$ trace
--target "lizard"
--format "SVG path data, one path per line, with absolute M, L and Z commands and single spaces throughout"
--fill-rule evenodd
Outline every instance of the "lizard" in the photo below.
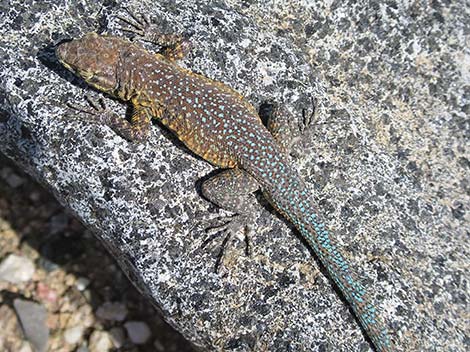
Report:
M 157 119 L 170 130 L 194 153 L 224 171 L 204 181 L 201 188 L 204 196 L 215 204 L 236 214 L 225 230 L 231 233 L 241 230 L 253 212 L 255 201 L 254 191 L 260 190 L 272 206 L 295 226 L 311 248 L 350 305 L 361 326 L 378 352 L 389 352 L 393 350 L 389 334 L 365 288 L 346 260 L 331 232 L 326 226 L 304 183 L 288 158 L 289 149 L 298 137 L 289 124 L 291 118 L 285 107 L 276 108 L 265 127 L 255 108 L 242 95 L 223 83 L 211 79 L 178 66 L 177 61 L 182 58 L 189 47 L 187 39 L 178 34 L 148 33 L 149 19 L 145 16 L 138 17 L 131 14 L 132 19 L 121 18 L 133 27 L 127 29 L 164 48 L 157 53 L 150 52 L 133 42 L 121 37 L 89 33 L 80 38 L 59 44 L 56 48 L 56 56 L 63 65 L 96 89 L 131 105 L 133 110 L 130 122 L 104 107 L 82 111 L 93 117 L 90 121 L 107 125 L 127 140 L 142 141 L 149 137 L 152 119 Z

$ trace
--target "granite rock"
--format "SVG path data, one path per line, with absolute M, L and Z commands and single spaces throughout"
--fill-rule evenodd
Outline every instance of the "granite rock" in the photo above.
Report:
M 100 96 L 60 66 L 54 55 L 54 44 L 95 31 L 122 35 L 116 15 L 124 14 L 123 5 L 152 16 L 163 31 L 190 32 L 193 49 L 181 65 L 231 85 L 257 106 L 270 99 L 284 104 L 298 117 L 313 97 L 317 99 L 316 126 L 301 147 L 301 157 L 294 161 L 322 212 L 339 239 L 390 327 L 397 351 L 468 351 L 468 331 L 465 318 L 468 298 L 469 168 L 470 57 L 465 45 L 470 40 L 468 6 L 464 1 L 448 3 L 420 1 L 409 3 L 396 2 L 249 1 L 48 1 L 13 1 L 0 3 L 0 151 L 20 165 L 54 193 L 59 201 L 93 231 L 112 253 L 135 284 L 185 337 L 204 350 L 269 351 L 364 351 L 371 348 L 344 302 L 339 298 L 328 279 L 318 273 L 318 264 L 295 232 L 260 197 L 251 258 L 244 255 L 244 242 L 235 238 L 221 274 L 212 272 L 221 241 L 205 245 L 204 222 L 224 213 L 200 197 L 198 180 L 214 170 L 210 165 L 192 155 L 168 133 L 155 125 L 149 140 L 141 144 L 127 143 L 108 128 L 74 118 L 65 107 L 65 102 L 80 102 L 84 93 Z M 123 112 L 123 105 L 110 100 L 111 108 Z

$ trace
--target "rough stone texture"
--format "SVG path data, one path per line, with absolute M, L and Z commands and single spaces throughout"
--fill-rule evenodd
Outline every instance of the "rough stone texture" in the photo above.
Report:
M 109 333 L 105 331 L 95 331 L 90 335 L 89 342 L 89 348 L 90 352 L 107 352 L 111 350 L 112 348 L 112 341 Z
M 20 324 L 13 308 L 7 305 L 1 305 L 0 308 L 0 351 L 15 351 L 20 350 L 21 346 L 24 341 L 16 337 L 19 335 L 23 337 L 21 329 Z
M 21 322 L 21 325 L 25 336 L 30 343 L 34 346 L 34 350 L 38 352 L 45 352 L 47 349 L 47 345 L 49 337 L 49 329 L 46 323 L 47 315 L 46 309 L 43 305 L 33 302 L 19 299 L 15 299 L 13 303 L 16 312 Z
M 34 263 L 28 258 L 22 257 L 17 255 L 11 254 L 3 260 L 0 264 L 0 281 L 2 280 L 7 281 L 13 283 L 18 283 L 25 282 L 30 280 L 34 274 L 35 268 Z
M 239 1 L 213 2 L 207 6 L 204 1 L 141 1 L 126 1 L 127 5 L 157 17 L 163 29 L 192 32 L 193 50 L 182 65 L 232 85 L 257 105 L 269 98 L 286 103 L 298 116 L 312 93 L 318 101 L 317 126 L 303 146 L 306 153 L 296 164 L 339 239 L 343 243 L 389 323 L 398 351 L 464 351 L 469 349 L 468 307 L 469 161 L 470 55 L 468 51 L 470 18 L 468 5 L 461 3 L 422 2 L 299 2 L 271 3 Z M 121 2 L 9 1 L 0 3 L 0 141 L 0 150 L 21 165 L 56 194 L 57 198 L 98 235 L 138 286 L 161 310 L 164 317 L 194 343 L 205 350 L 338 351 L 365 351 L 370 348 L 344 302 L 339 299 L 328 280 L 317 272 L 318 266 L 301 240 L 261 199 L 251 257 L 244 256 L 244 243 L 236 242 L 220 276 L 211 272 L 219 249 L 216 242 L 203 247 L 205 238 L 201 222 L 217 216 L 217 209 L 198 196 L 198 180 L 214 168 L 191 155 L 167 133 L 155 126 L 149 141 L 141 145 L 127 143 L 106 128 L 73 119 L 63 106 L 65 101 L 78 101 L 91 90 L 58 65 L 53 54 L 54 43 L 95 30 L 118 33 L 116 15 L 123 12 Z

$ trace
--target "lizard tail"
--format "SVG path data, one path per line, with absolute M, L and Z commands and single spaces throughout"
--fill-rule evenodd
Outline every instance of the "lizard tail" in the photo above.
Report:
M 388 352 L 392 351 L 391 341 L 386 329 L 378 314 L 377 309 L 371 304 L 367 293 L 360 280 L 350 269 L 349 265 L 341 253 L 331 234 L 326 228 L 319 216 L 305 186 L 298 176 L 292 171 L 291 176 L 286 184 L 289 186 L 283 188 L 263 187 L 265 195 L 271 203 L 277 210 L 291 221 L 300 232 L 318 257 L 332 279 L 350 304 L 356 316 L 378 352 Z M 266 191 L 276 189 L 273 191 Z

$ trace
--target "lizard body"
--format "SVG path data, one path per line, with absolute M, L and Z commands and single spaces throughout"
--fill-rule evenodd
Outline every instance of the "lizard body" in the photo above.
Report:
M 57 49 L 57 56 L 66 67 L 85 79 L 88 83 L 98 89 L 132 104 L 134 112 L 130 122 L 110 114 L 102 122 L 106 123 L 127 139 L 140 140 L 147 137 L 152 117 L 158 119 L 178 136 L 181 141 L 191 150 L 216 166 L 229 169 L 220 174 L 218 178 L 210 179 L 203 185 L 203 192 L 212 201 L 236 212 L 247 212 L 253 197 L 251 193 L 260 188 L 274 208 L 290 220 L 305 238 L 349 303 L 362 326 L 378 351 L 392 351 L 391 343 L 386 330 L 360 281 L 356 278 L 320 217 L 303 182 L 288 160 L 285 148 L 286 142 L 278 132 L 283 129 L 272 127 L 270 131 L 264 126 L 255 109 L 241 95 L 225 85 L 177 66 L 174 62 L 175 53 L 170 51 L 167 55 L 153 54 L 124 39 L 92 33 L 80 39 L 61 44 Z M 229 190 L 231 198 L 218 192 L 223 188 Z M 275 120 L 271 126 L 280 126 Z

